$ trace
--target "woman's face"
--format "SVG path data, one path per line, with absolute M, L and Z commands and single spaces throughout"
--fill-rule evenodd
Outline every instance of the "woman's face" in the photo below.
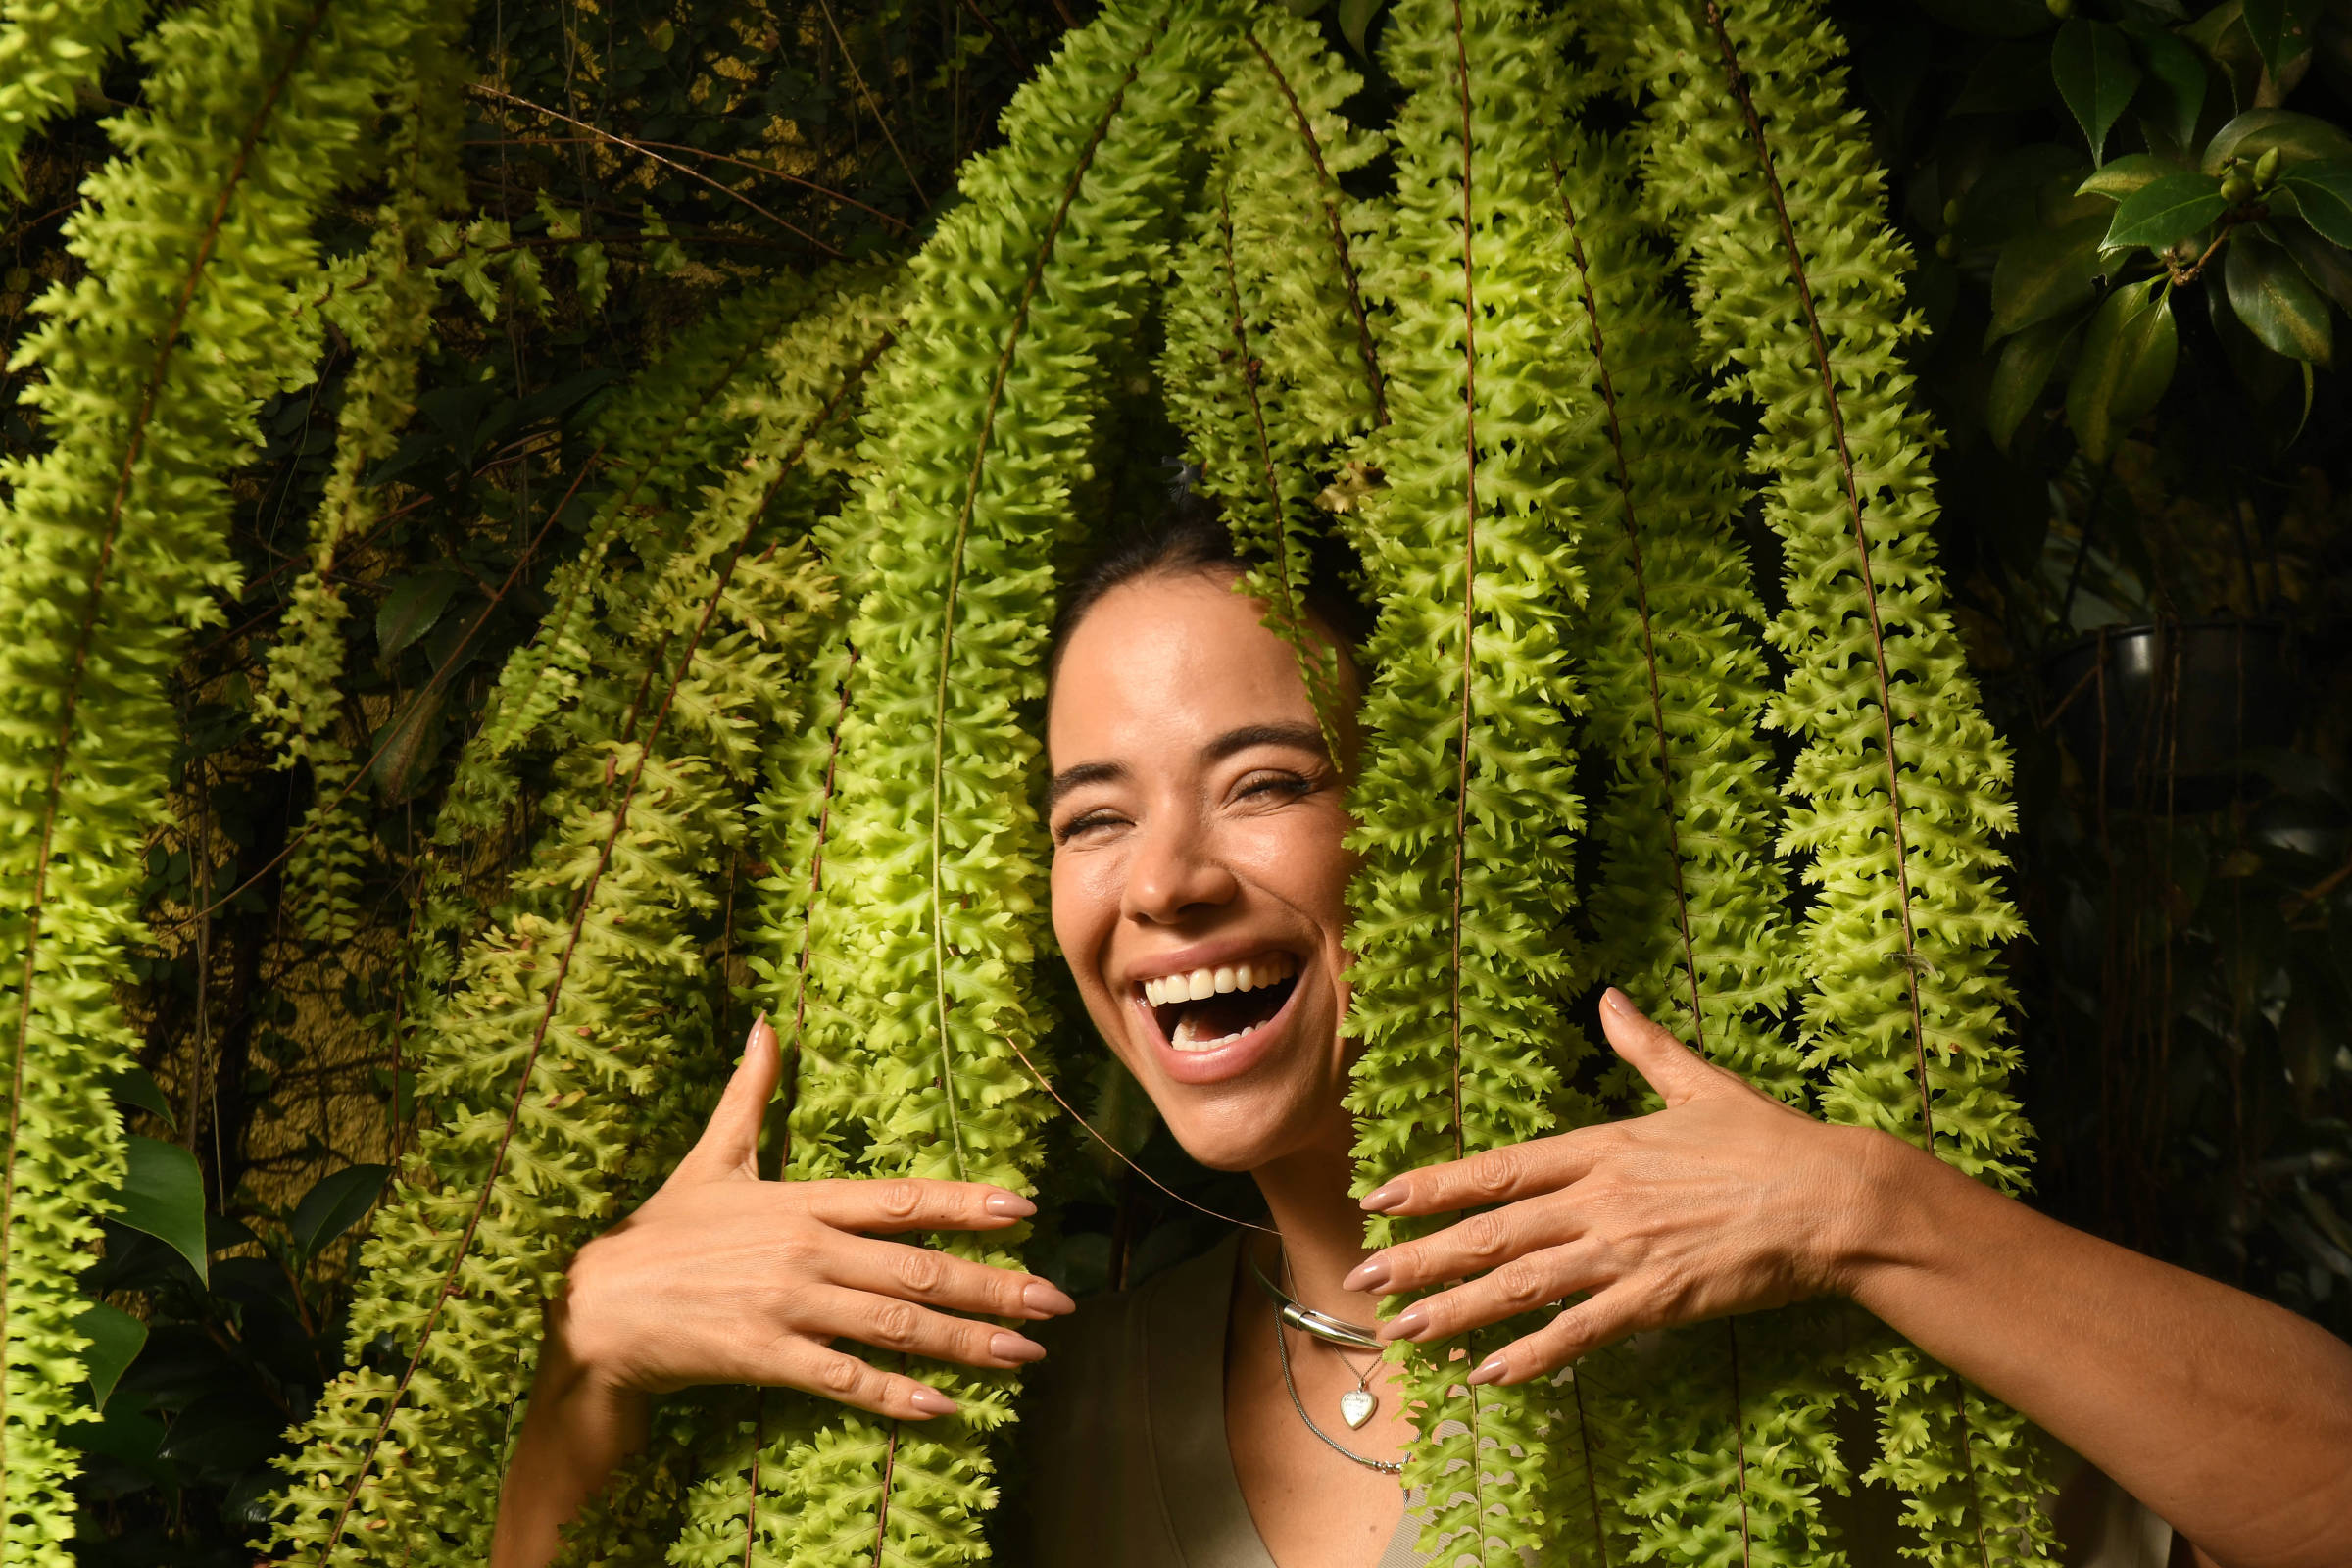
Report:
M 1348 1066 L 1338 1027 L 1345 1009 L 1344 893 L 1355 863 L 1344 847 L 1343 780 L 1326 749 L 1292 649 L 1259 624 L 1262 607 L 1232 591 L 1228 575 L 1186 572 L 1135 579 L 1104 595 L 1067 637 L 1049 713 L 1054 926 L 1096 1027 L 1142 1083 L 1187 1152 L 1211 1168 L 1247 1171 L 1315 1147 L 1346 1154 L 1350 1127 L 1341 1105 Z

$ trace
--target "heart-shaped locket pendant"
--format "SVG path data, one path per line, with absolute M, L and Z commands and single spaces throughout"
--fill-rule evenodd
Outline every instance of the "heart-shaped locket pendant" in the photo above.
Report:
M 1343 1418 L 1350 1429 L 1360 1429 L 1369 1421 L 1378 1408 L 1378 1398 L 1367 1390 L 1359 1387 L 1343 1395 L 1340 1400 L 1340 1407 Z

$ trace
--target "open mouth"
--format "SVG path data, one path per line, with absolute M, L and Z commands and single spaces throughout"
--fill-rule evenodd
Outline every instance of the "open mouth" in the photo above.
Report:
M 1139 987 L 1164 1037 L 1180 1053 L 1204 1053 L 1234 1043 L 1278 1015 L 1296 988 L 1298 964 L 1289 954 L 1269 953 L 1237 964 L 1201 968 L 1146 981 Z

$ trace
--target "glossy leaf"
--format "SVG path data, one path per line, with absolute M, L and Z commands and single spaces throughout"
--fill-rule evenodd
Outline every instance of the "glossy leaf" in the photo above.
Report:
M 176 1131 L 176 1120 L 167 1099 L 151 1074 L 144 1068 L 134 1064 L 116 1074 L 109 1084 L 109 1092 L 119 1104 L 146 1110 L 156 1115 L 171 1129 Z
M 2096 279 L 2102 271 L 2101 251 L 2108 224 L 2102 218 L 2094 217 L 2052 229 L 2041 229 L 2023 235 L 2003 248 L 1996 263 L 1991 285 L 1992 319 L 1987 334 L 1988 343 L 2084 304 L 2095 297 Z
M 2106 248 L 2144 247 L 2161 250 L 2207 227 L 2229 208 L 2214 180 L 2201 174 L 2181 172 L 2161 177 L 2137 189 L 2119 204 L 2102 242 Z
M 2232 156 L 2249 166 L 2273 148 L 2279 150 L 2282 169 L 2289 172 L 2302 163 L 2352 162 L 2352 136 L 2328 121 L 2283 109 L 2261 108 L 2237 116 L 2213 136 L 2201 156 L 2200 171 L 2217 177 Z
M 2171 380 L 2178 353 L 2177 330 L 2167 286 L 2160 280 L 2150 285 L 2132 285 L 2113 291 L 2094 316 L 2067 391 L 2068 421 L 2084 456 L 2094 463 L 2106 461 L 2119 437 L 2156 405 Z
M 2322 237 L 2339 247 L 2352 247 L 2352 161 L 2322 161 L 2308 164 L 2289 170 L 2279 182 L 2292 196 L 2302 219 Z
M 2223 269 L 2230 307 L 2255 337 L 2274 352 L 2297 361 L 2326 366 L 2331 360 L 2331 321 L 2328 302 L 2286 251 L 2248 230 L 2232 235 Z
M 288 1229 L 295 1248 L 305 1255 L 314 1255 L 365 1217 L 374 1204 L 391 1170 L 382 1164 L 356 1164 L 328 1174 L 314 1184 L 298 1204 Z
M 371 738 L 376 757 L 368 774 L 379 794 L 386 800 L 404 800 L 437 758 L 443 743 L 442 713 L 447 689 L 438 686 L 413 695 L 399 711 Z
M 2149 73 L 2139 96 L 2144 112 L 2174 142 L 2184 148 L 2192 143 L 2209 85 L 2206 64 L 2196 51 L 2167 29 L 2155 25 L 2126 24 L 2126 30 L 2131 34 Z
M 2178 163 L 2155 154 L 2139 153 L 2121 156 L 2099 167 L 2077 187 L 2077 194 L 2103 196 L 2120 202 L 2161 178 L 2187 172 Z
M 2007 452 L 2019 425 L 2038 402 L 2068 343 L 2080 332 L 2089 312 L 2079 312 L 2045 320 L 2013 335 L 2004 346 L 1992 373 L 1986 394 L 1986 424 L 1997 446 Z
M 2088 142 L 2094 161 L 2103 161 L 2105 141 L 2116 120 L 2124 113 L 2138 88 L 2142 76 L 2126 34 L 2115 25 L 2075 17 L 2062 25 L 2052 46 L 2051 72 L 2062 96 Z
M 375 625 L 379 661 L 388 662 L 432 628 L 465 579 L 450 572 L 430 572 L 400 579 L 392 584 L 378 610 Z
M 149 1336 L 146 1322 L 105 1302 L 93 1302 L 75 1322 L 75 1329 L 90 1341 L 81 1357 L 92 1392 L 92 1408 L 102 1414 L 121 1376 L 132 1364 Z
M 2352 252 L 2320 237 L 2307 226 L 2299 223 L 2274 223 L 2273 227 L 2284 247 L 2315 285 L 2340 308 L 2352 314 Z
M 2244 0 L 2242 11 L 2245 25 L 2272 77 L 2280 77 L 2286 65 L 2311 48 L 2311 22 L 2318 8 L 2309 0 Z
M 122 1210 L 114 1216 L 119 1223 L 162 1240 L 188 1261 L 200 1280 L 207 1276 L 204 1183 L 194 1155 L 178 1146 L 132 1134 L 127 1140 L 127 1171 L 118 1199 Z

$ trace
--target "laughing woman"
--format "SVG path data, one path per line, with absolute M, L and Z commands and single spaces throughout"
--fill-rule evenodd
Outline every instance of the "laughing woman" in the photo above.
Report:
M 1377 1344 L 1452 1337 L 1544 1300 L 1583 1299 L 1468 1373 L 1472 1383 L 1522 1383 L 1629 1334 L 1829 1295 L 1850 1298 L 1987 1393 L 2019 1408 L 2121 1490 L 2102 1511 L 2104 1539 L 2070 1542 L 2075 1564 L 2337 1568 L 2352 1562 L 2352 1348 L 2284 1309 L 2054 1223 L 1887 1134 L 1812 1121 L 1695 1055 L 1612 989 L 1599 1009 L 1608 1043 L 1663 1096 L 1664 1110 L 1407 1173 L 1359 1201 L 1351 1197 L 1347 968 L 1347 759 L 1329 756 L 1293 654 L 1243 596 L 1221 528 L 1184 523 L 1124 547 L 1076 584 L 1055 633 L 1048 720 L 1053 924 L 1094 1024 L 1196 1160 L 1254 1177 L 1277 1236 L 1238 1237 L 1130 1293 L 1078 1306 L 1050 1282 L 881 1237 L 1002 1228 L 1035 1212 L 1027 1199 L 990 1187 L 909 1180 L 760 1182 L 754 1148 L 779 1070 L 777 1039 L 762 1020 L 700 1143 L 652 1200 L 580 1252 L 555 1310 L 497 1527 L 496 1568 L 534 1568 L 554 1555 L 559 1528 L 643 1437 L 653 1396 L 702 1382 L 780 1385 L 909 1422 L 952 1413 L 944 1394 L 837 1348 L 842 1341 L 997 1369 L 1041 1361 L 1022 1440 L 1044 1511 L 1006 1520 L 1016 1568 L 1414 1568 L 1420 1532 L 1395 1473 L 1412 1436 Z M 1500 1203 L 1478 1218 L 1371 1255 L 1361 1246 L 1365 1211 L 1423 1215 Z M 1894 1561 L 1888 1511 L 1850 1520 L 1840 1544 L 1866 1568 Z M 1345 648 L 1357 612 L 1337 598 L 1317 606 L 1318 632 Z M 1450 1283 L 1386 1322 L 1371 1322 L 1383 1294 Z

